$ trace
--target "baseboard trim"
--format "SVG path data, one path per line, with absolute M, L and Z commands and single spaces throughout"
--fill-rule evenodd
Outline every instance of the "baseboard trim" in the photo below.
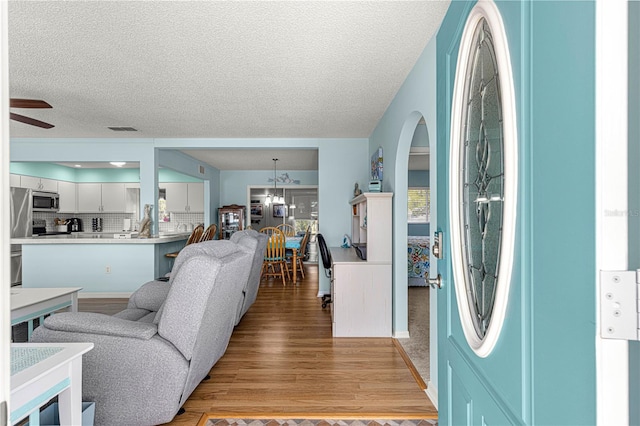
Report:
M 410 372 L 420 388 L 426 392 L 427 386 L 422 378 L 418 372 L 415 366 L 406 352 L 402 346 L 397 339 L 392 339 L 394 345 L 396 349 L 399 353 L 410 371 Z
M 80 291 L 78 294 L 78 298 L 82 299 L 87 298 L 130 298 L 133 292 L 84 292 Z
M 409 331 L 402 331 L 398 332 L 394 332 L 393 337 L 394 338 L 398 339 L 403 338 L 410 338 Z
M 438 409 L 438 393 L 437 388 L 432 381 L 428 381 L 427 387 L 425 390 L 425 392 L 428 397 L 431 401 L 436 409 Z

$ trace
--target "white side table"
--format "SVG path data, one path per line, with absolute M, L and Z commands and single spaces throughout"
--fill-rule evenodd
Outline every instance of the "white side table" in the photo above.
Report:
M 33 329 L 33 320 L 40 317 L 40 324 L 44 320 L 44 316 L 69 306 L 72 312 L 77 312 L 78 308 L 78 292 L 83 288 L 79 287 L 70 287 L 66 288 L 11 288 L 11 325 L 13 326 L 23 322 L 28 322 L 28 339 L 30 340 Z
M 10 419 L 12 426 L 29 415 L 31 425 L 39 425 L 39 409 L 57 394 L 59 406 L 60 425 L 81 425 L 82 409 L 82 355 L 94 347 L 94 343 L 18 343 L 11 345 L 11 410 Z

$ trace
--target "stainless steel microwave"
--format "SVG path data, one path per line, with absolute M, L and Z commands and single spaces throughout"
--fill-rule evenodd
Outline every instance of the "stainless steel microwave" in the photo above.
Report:
M 36 191 L 32 191 L 32 211 L 43 212 L 57 212 L 59 209 L 59 194 L 52 192 Z

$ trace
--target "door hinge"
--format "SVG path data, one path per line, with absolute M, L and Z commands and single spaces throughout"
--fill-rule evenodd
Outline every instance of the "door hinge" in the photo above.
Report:
M 640 340 L 640 270 L 634 271 L 600 271 L 600 321 L 601 327 L 600 334 L 602 338 L 628 340 Z

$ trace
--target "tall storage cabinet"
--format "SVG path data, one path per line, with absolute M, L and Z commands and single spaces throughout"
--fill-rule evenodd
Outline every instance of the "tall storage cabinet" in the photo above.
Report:
M 364 193 L 350 201 L 351 209 L 352 244 L 366 245 L 366 260 L 360 259 L 353 248 L 331 248 L 332 260 L 332 329 L 334 337 L 390 337 L 392 333 L 392 199 L 393 193 Z
M 245 215 L 245 206 L 244 206 L 234 204 L 221 207 L 218 210 L 218 216 L 219 239 L 229 239 L 233 233 L 244 229 Z

